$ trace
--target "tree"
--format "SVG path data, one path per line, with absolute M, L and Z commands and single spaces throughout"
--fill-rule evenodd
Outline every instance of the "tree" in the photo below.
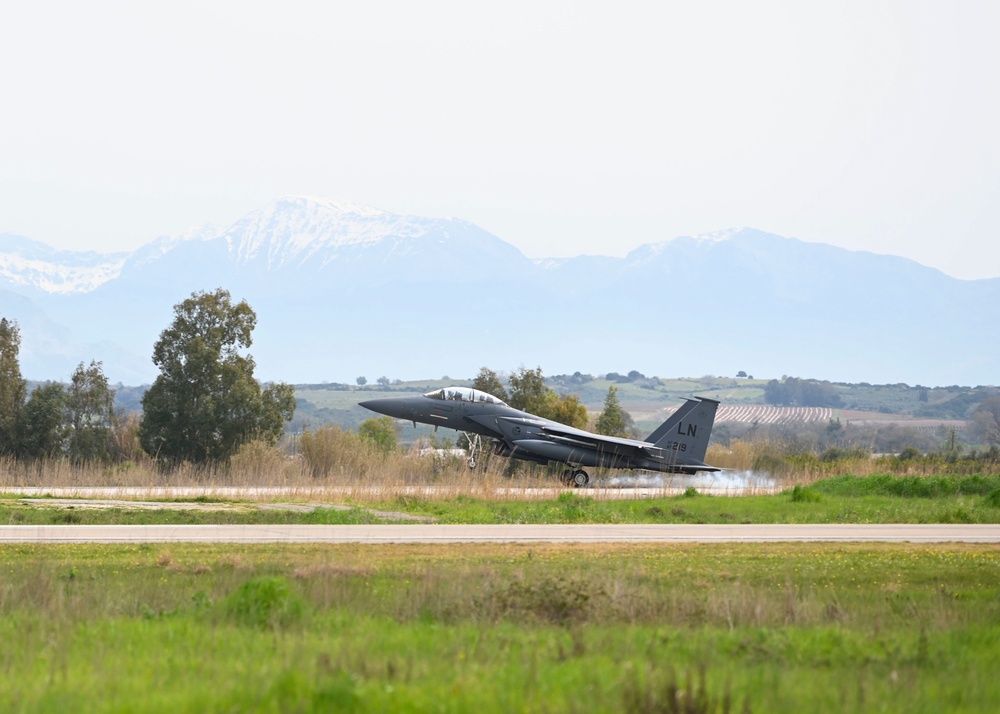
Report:
M 154 345 L 153 360 L 161 372 L 142 399 L 143 416 L 140 428 L 140 441 L 148 454 L 172 460 L 206 461 L 226 459 L 248 440 L 261 439 L 273 444 L 280 438 L 284 422 L 291 419 L 295 409 L 294 388 L 282 383 L 262 388 L 253 375 L 255 363 L 251 355 L 239 352 L 250 347 L 257 317 L 245 300 L 234 305 L 228 291 L 220 288 L 213 292 L 197 292 L 174 307 L 174 321 Z
M 764 387 L 764 398 L 766 403 L 774 405 L 786 405 L 791 403 L 791 398 L 786 384 L 775 379 L 771 379 Z
M 816 407 L 837 407 L 841 406 L 842 401 L 835 385 L 825 381 L 805 380 L 793 377 L 784 377 L 782 382 L 772 379 L 764 387 L 764 398 L 767 403 L 778 405 L 792 405 Z
M 509 398 L 506 390 L 496 372 L 484 366 L 479 371 L 473 381 L 472 388 L 485 392 L 506 402 Z
M 508 402 L 510 406 L 541 416 L 541 412 L 545 406 L 547 392 L 540 367 L 530 370 L 522 366 L 510 376 L 510 393 Z
M 380 376 L 376 381 L 379 386 L 384 387 L 388 387 L 390 383 L 389 377 L 385 376 Z
M 529 412 L 535 415 L 580 428 L 585 428 L 589 418 L 586 408 L 576 395 L 558 394 L 552 389 L 545 386 L 541 368 L 530 370 L 522 366 L 510 376 L 511 389 L 507 401 L 510 406 Z M 495 380 L 496 375 L 483 368 L 480 373 L 489 372 Z M 489 380 L 487 374 L 484 379 Z
M 972 416 L 973 423 L 976 430 L 986 442 L 995 447 L 1000 446 L 1000 396 L 995 396 L 985 399 Z
M 546 393 L 545 407 L 536 414 L 576 428 L 585 429 L 589 420 L 589 413 L 585 405 L 580 402 L 577 395 L 558 394 L 551 389 Z
M 598 417 L 595 427 L 596 433 L 608 436 L 626 438 L 630 437 L 631 418 L 622 408 L 617 396 L 618 388 L 613 385 L 608 389 L 602 413 Z
M 18 431 L 20 435 L 19 454 L 32 458 L 40 458 L 58 456 L 63 450 L 64 414 L 66 394 L 63 386 L 58 383 L 47 383 L 34 389 L 20 413 L 18 423 Z
M 103 460 L 110 456 L 116 419 L 114 407 L 115 391 L 110 388 L 100 361 L 92 361 L 86 369 L 82 361 L 75 370 L 65 394 L 66 430 L 66 446 L 69 457 L 76 461 Z
M 2 318 L 0 322 L 0 454 L 12 454 L 19 448 L 18 420 L 27 396 L 27 382 L 22 378 L 19 363 L 20 334 L 17 322 Z

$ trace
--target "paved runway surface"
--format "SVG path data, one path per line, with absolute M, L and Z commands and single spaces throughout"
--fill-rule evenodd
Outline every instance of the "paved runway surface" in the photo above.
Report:
M 0 526 L 0 544 L 19 543 L 151 543 L 174 542 L 249 543 L 389 543 L 620 542 L 799 542 L 810 541 L 860 542 L 865 541 L 929 543 L 940 542 L 1000 543 L 1000 525 L 826 525 L 537 525 L 426 525 L 122 525 Z

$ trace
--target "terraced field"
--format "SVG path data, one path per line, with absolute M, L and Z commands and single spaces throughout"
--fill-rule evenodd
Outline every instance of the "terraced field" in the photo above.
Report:
M 833 418 L 834 410 L 830 408 L 808 407 L 781 407 L 757 405 L 721 405 L 717 415 L 717 422 L 757 423 L 765 424 L 804 423 L 817 421 L 826 422 Z
M 762 405 L 728 404 L 721 404 L 717 413 L 716 423 L 741 423 L 769 425 L 816 422 L 826 422 L 834 417 L 834 410 L 830 408 L 806 407 L 781 407 Z M 676 410 L 676 407 L 670 407 L 657 413 L 658 418 L 664 419 Z

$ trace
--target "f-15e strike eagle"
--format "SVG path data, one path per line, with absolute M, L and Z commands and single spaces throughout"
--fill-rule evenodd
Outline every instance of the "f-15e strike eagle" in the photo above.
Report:
M 544 464 L 551 462 L 565 463 L 569 468 L 562 472 L 561 481 L 567 486 L 584 487 L 589 483 L 589 476 L 582 466 L 622 469 L 636 469 L 692 475 L 696 472 L 722 470 L 703 463 L 719 401 L 701 397 L 687 400 L 666 421 L 644 440 L 610 437 L 575 428 L 516 409 L 486 392 L 466 387 L 447 387 L 421 395 L 379 398 L 360 402 L 360 406 L 397 419 L 451 428 L 470 435 L 470 466 L 474 466 L 481 437 L 492 438 L 494 454 Z

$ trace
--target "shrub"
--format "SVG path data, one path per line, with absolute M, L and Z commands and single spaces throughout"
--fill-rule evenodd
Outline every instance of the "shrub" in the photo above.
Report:
M 300 438 L 300 450 L 313 477 L 327 476 L 334 470 L 358 466 L 363 462 L 366 455 L 365 443 L 355 434 L 344 431 L 335 426 L 324 426 L 313 432 L 305 431 Z
M 791 492 L 791 498 L 792 502 L 817 502 L 821 500 L 821 495 L 809 488 L 803 487 L 800 485 L 795 485 Z
M 242 444 L 236 452 L 229 459 L 230 474 L 254 483 L 272 482 L 274 475 L 280 474 L 284 467 L 286 460 L 279 450 L 266 441 L 260 440 L 254 440 Z
M 604 599 L 605 593 L 599 588 L 593 591 L 587 583 L 570 581 L 554 578 L 534 582 L 515 580 L 505 584 L 494 594 L 494 602 L 501 616 L 511 616 L 516 619 L 527 617 L 540 621 L 561 625 L 585 619 L 594 603 L 594 599 Z
M 912 446 L 909 446 L 902 450 L 897 457 L 899 461 L 908 461 L 918 459 L 923 457 L 922 451 Z
M 286 626 L 300 620 L 304 607 L 301 598 L 291 592 L 285 577 L 256 577 L 244 583 L 226 599 L 226 611 L 228 616 L 239 624 L 256 627 L 267 627 Z
M 397 450 L 397 437 L 395 421 L 390 417 L 385 416 L 366 420 L 358 427 L 358 436 L 367 441 L 380 453 L 387 454 Z

